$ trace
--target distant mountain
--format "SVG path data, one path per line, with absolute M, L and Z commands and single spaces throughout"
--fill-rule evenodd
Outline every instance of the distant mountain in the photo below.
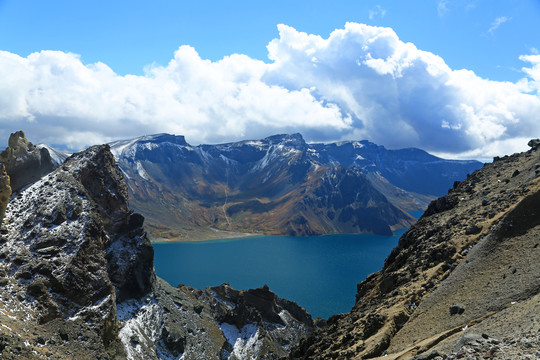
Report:
M 47 149 L 49 153 L 53 163 L 56 167 L 64 163 L 64 162 L 68 157 L 72 155 L 73 154 L 67 151 L 63 151 L 53 147 L 46 144 L 39 144 L 35 146 L 40 149 Z
M 366 141 L 356 141 L 327 144 L 307 144 L 300 134 L 276 135 L 260 140 L 214 145 L 190 146 L 182 136 L 159 134 L 110 143 L 111 149 L 128 182 L 131 206 L 146 217 L 152 239 L 194 239 L 224 237 L 228 234 L 249 233 L 308 235 L 335 233 L 367 233 L 390 234 L 393 229 L 409 226 L 415 220 L 404 211 L 424 209 L 434 196 L 444 194 L 455 180 L 460 180 L 483 164 L 475 161 L 449 161 L 438 158 L 418 149 L 389 150 Z

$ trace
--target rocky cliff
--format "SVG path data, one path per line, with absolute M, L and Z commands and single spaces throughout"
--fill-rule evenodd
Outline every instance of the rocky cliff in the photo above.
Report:
M 153 268 L 153 249 L 143 228 L 143 217 L 129 209 L 127 201 L 128 191 L 123 175 L 117 166 L 108 146 L 94 146 L 67 159 L 64 164 L 35 182 L 24 187 L 11 197 L 6 212 L 6 232 L 0 236 L 0 354 L 3 359 L 147 359 L 179 358 L 186 359 L 235 359 L 247 354 L 262 358 L 273 359 L 287 354 L 292 344 L 311 333 L 314 326 L 310 316 L 302 308 L 278 298 L 266 288 L 246 293 L 214 290 L 198 291 L 181 287 L 175 288 L 156 277 Z M 39 164 L 26 156 L 27 152 L 8 151 L 14 164 L 23 164 L 21 168 L 32 169 Z M 11 179 L 16 179 L 19 173 L 15 172 Z M 237 295 L 228 298 L 230 292 Z
M 0 153 L 0 162 L 4 163 L 7 173 L 11 178 L 11 186 L 13 193 L 27 185 L 36 181 L 53 170 L 55 166 L 47 149 L 39 149 L 27 140 L 23 131 L 18 131 L 10 135 L 8 142 L 8 147 Z
M 8 203 L 10 197 L 12 192 L 10 184 L 10 179 L 5 170 L 4 164 L 0 162 L 0 231 L 4 231 L 4 224 L 3 226 L 4 221 L 5 213 Z
M 111 148 L 128 181 L 131 205 L 146 217 L 152 239 L 193 240 L 227 236 L 228 232 L 298 235 L 314 235 L 336 233 L 373 233 L 389 235 L 392 230 L 409 226 L 415 220 L 404 211 L 423 209 L 435 195 L 447 190 L 456 179 L 461 179 L 480 166 L 478 162 L 450 161 L 438 158 L 418 149 L 389 150 L 366 141 L 328 144 L 307 144 L 300 134 L 278 135 L 259 140 L 216 145 L 191 146 L 180 136 L 161 134 L 112 143 Z
M 531 151 L 496 159 L 461 182 L 456 182 L 447 195 L 432 202 L 421 219 L 402 236 L 398 245 L 386 260 L 382 270 L 369 276 L 359 284 L 355 305 L 350 313 L 333 316 L 328 321 L 328 326 L 316 333 L 292 352 L 291 358 L 327 359 L 364 359 L 382 356 L 386 359 L 428 359 L 463 358 L 468 355 L 489 358 L 507 359 L 511 353 L 537 357 L 540 298 L 540 262 L 540 163 L 539 140 L 530 141 Z

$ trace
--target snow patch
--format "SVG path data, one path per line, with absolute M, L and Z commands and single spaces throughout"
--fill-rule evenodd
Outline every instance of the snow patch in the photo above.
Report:
M 47 149 L 55 166 L 58 166 L 64 163 L 64 162 L 68 157 L 72 155 L 72 153 L 66 151 L 62 151 L 52 147 L 46 144 L 39 144 L 35 146 L 40 149 L 44 148 Z
M 121 327 L 119 333 L 119 337 L 125 348 L 127 355 L 127 359 L 131 360 L 148 358 L 150 356 L 154 357 L 157 354 L 148 354 L 149 349 L 155 350 L 155 345 L 158 341 L 160 334 L 160 330 L 163 319 L 163 310 L 154 299 L 148 298 L 145 300 L 129 300 L 117 305 L 117 316 Z
M 222 330 L 223 334 L 227 340 L 233 347 L 230 358 L 235 357 L 241 359 L 257 359 L 257 355 L 258 355 L 262 346 L 263 337 L 259 335 L 259 330 L 256 324 L 248 324 L 239 329 L 234 325 L 226 323 L 218 323 L 218 327 Z
M 141 163 L 138 161 L 137 160 L 136 165 L 137 171 L 140 177 L 148 181 L 150 180 L 150 179 L 146 171 L 143 167 Z

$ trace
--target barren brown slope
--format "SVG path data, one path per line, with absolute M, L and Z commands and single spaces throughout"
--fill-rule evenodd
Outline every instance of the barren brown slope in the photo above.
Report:
M 402 238 L 385 263 L 383 270 L 371 275 L 358 285 L 357 302 L 350 313 L 335 316 L 329 319 L 329 325 L 300 346 L 292 355 L 298 358 L 370 358 L 387 354 L 392 358 L 409 359 L 417 353 L 435 349 L 451 351 L 461 336 L 463 327 L 473 331 L 489 330 L 496 336 L 512 335 L 519 325 L 511 319 L 527 317 L 527 323 L 538 324 L 538 293 L 540 289 L 538 259 L 540 252 L 540 152 L 532 151 L 498 159 L 475 172 L 466 180 L 455 185 L 448 195 L 431 203 L 426 213 Z M 450 307 L 456 303 L 465 310 L 460 314 L 450 315 Z

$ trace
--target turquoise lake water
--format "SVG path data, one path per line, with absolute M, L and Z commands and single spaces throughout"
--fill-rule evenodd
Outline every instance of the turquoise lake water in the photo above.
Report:
M 385 259 L 396 245 L 404 230 L 394 232 L 394 236 L 383 236 L 366 234 L 342 235 L 331 235 L 311 237 L 263 236 L 251 238 L 217 240 L 198 242 L 154 243 L 155 254 L 154 263 L 157 274 L 174 286 L 183 284 L 199 288 L 218 285 L 227 282 L 236 289 L 245 289 L 261 287 L 266 284 L 279 296 L 296 302 L 305 308 L 315 317 L 327 318 L 331 315 L 350 311 L 355 301 L 356 285 L 369 274 L 381 269 Z

